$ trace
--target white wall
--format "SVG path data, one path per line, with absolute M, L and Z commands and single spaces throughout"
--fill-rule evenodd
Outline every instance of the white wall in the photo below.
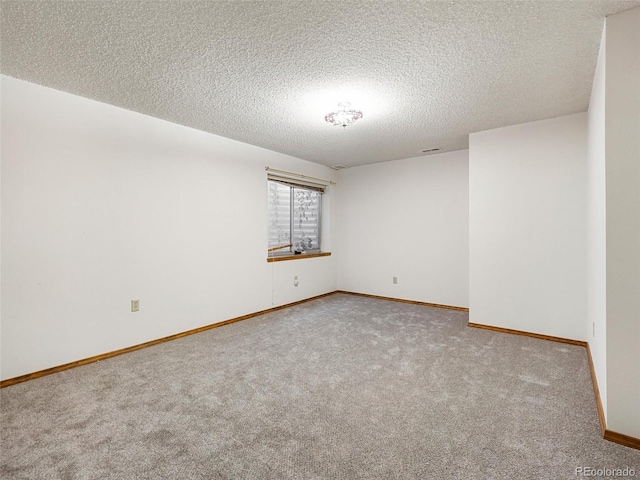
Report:
M 606 37 L 605 135 L 606 139 L 606 274 L 607 296 L 606 304 L 607 324 L 607 401 L 608 405 L 607 426 L 611 430 L 640 438 L 640 7 L 607 18 Z
M 111 106 L 3 76 L 2 81 L 2 316 L 1 377 L 5 379 L 92 356 L 337 289 L 335 256 L 267 264 L 265 165 L 327 179 L 336 173 L 325 167 Z M 323 250 L 331 250 L 332 228 L 329 217 L 323 226 Z M 330 186 L 323 205 L 325 214 L 336 214 Z M 130 313 L 130 299 L 140 299 L 141 311 Z M 293 287 L 293 275 L 300 276 L 300 287 Z
M 470 134 L 469 184 L 470 195 L 470 322 L 585 341 L 586 295 L 586 158 L 587 114 L 581 113 L 562 117 Z
M 605 102 L 606 26 L 602 38 L 592 89 L 588 113 L 587 209 L 588 217 L 587 244 L 588 248 L 587 255 L 587 326 L 586 337 L 589 343 L 606 421 L 607 403 L 606 354 L 607 323 L 606 310 L 606 215 L 605 192 Z
M 342 290 L 457 306 L 468 307 L 468 150 L 349 168 L 339 172 L 338 251 L 338 288 Z M 398 284 L 391 283 L 394 276 L 398 277 Z

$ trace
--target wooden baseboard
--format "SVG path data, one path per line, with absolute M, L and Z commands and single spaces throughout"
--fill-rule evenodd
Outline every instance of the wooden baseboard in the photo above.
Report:
M 545 340 L 561 343 L 576 345 L 584 347 L 587 347 L 587 342 L 564 338 L 540 334 L 518 330 L 511 329 L 487 325 L 473 323 L 469 322 L 467 326 L 477 328 L 499 332 L 530 337 Z
M 586 349 L 589 364 L 591 377 L 595 395 L 599 419 L 602 434 L 605 439 L 606 437 L 606 423 L 605 416 L 598 385 L 597 378 L 589 344 L 587 342 Z
M 0 381 L 0 388 L 6 387 L 80 366 L 96 362 L 141 349 L 237 322 L 311 301 L 338 293 L 399 302 L 468 312 L 469 308 L 409 300 L 352 292 L 337 290 L 306 299 L 275 307 L 219 322 L 165 337 L 129 347 L 98 355 L 43 370 Z M 556 342 L 582 346 L 586 348 L 593 386 L 596 399 L 600 424 L 604 439 L 628 447 L 640 450 L 640 439 L 606 429 L 606 423 L 593 362 L 588 342 L 581 341 L 511 329 L 480 324 L 468 323 L 469 327 L 484 329 L 498 332 L 518 335 Z
M 335 291 L 291 303 L 241 316 L 172 335 L 147 342 L 86 358 L 38 371 L 0 381 L 0 388 L 2 388 L 67 370 L 73 368 L 108 359 L 117 356 L 166 342 L 244 320 L 268 313 L 300 304 L 337 293 L 342 293 L 367 297 L 401 302 L 434 307 L 464 311 L 468 312 L 468 308 L 414 301 L 343 291 Z
M 630 436 L 616 432 L 606 429 L 604 433 L 603 438 L 606 440 L 626 446 L 632 448 L 640 450 L 640 439 L 635 437 Z
M 335 291 L 302 300 L 237 317 L 216 323 L 183 332 L 132 346 L 105 353 L 34 372 L 0 381 L 0 388 L 2 388 L 49 375 L 110 358 L 180 338 L 241 321 L 272 312 L 304 303 L 320 298 L 335 294 Z
M 600 425 L 603 439 L 628 447 L 640 450 L 640 439 L 613 431 L 606 428 L 606 422 L 593 361 L 590 349 L 588 342 L 551 336 L 516 330 L 480 324 L 470 323 L 467 326 L 499 332 L 525 336 L 562 343 L 570 344 L 585 347 L 587 355 L 590 371 L 597 407 Z
M 439 308 L 461 311 L 468 312 L 469 308 L 465 307 L 453 306 L 412 300 L 400 299 L 398 298 L 381 296 L 354 292 L 338 290 L 334 293 L 340 293 L 345 294 L 365 297 L 385 300 L 398 302 Z
M 603 408 L 593 361 L 588 342 L 586 348 L 590 370 L 596 401 L 600 424 L 602 435 L 604 439 L 621 445 L 640 450 L 640 439 L 638 438 L 616 432 L 606 428 L 606 421 Z

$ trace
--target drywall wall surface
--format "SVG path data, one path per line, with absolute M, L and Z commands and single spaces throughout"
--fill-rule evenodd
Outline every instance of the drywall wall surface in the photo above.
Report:
M 606 274 L 607 296 L 606 304 L 607 318 L 607 400 L 608 406 L 607 425 L 611 430 L 640 438 L 640 7 L 607 17 L 606 24 L 606 84 L 605 88 L 606 182 Z
M 592 89 L 588 113 L 588 152 L 587 175 L 587 299 L 587 314 L 586 337 L 589 343 L 602 404 L 606 416 L 606 344 L 607 332 L 606 299 L 606 226 L 605 181 L 605 97 L 606 33 L 604 28 Z
M 469 184 L 470 195 L 470 322 L 580 340 L 586 340 L 586 193 L 587 113 L 582 113 L 470 134 Z
M 4 76 L 2 80 L 2 318 L 1 373 L 3 380 L 335 290 L 336 270 L 334 256 L 267 264 L 267 195 L 265 165 L 329 180 L 335 171 L 322 166 L 108 105 Z M 336 213 L 330 186 L 324 203 L 323 246 L 329 250 L 334 242 L 330 217 Z M 130 312 L 131 299 L 140 299 L 140 312 Z M 294 286 L 293 275 L 299 275 L 299 287 Z
M 338 247 L 338 287 L 342 290 L 457 306 L 468 307 L 468 150 L 374 164 L 341 170 L 338 177 L 340 206 L 337 225 Z M 397 284 L 393 284 L 393 277 L 397 277 Z

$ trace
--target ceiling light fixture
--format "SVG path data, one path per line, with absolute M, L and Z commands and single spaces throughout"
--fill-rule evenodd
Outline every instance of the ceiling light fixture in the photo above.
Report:
M 334 125 L 335 126 L 340 126 L 344 128 L 354 123 L 358 120 L 362 118 L 363 114 L 361 111 L 348 108 L 352 105 L 348 102 L 343 102 L 338 104 L 339 109 L 335 112 L 328 113 L 325 117 L 325 121 Z

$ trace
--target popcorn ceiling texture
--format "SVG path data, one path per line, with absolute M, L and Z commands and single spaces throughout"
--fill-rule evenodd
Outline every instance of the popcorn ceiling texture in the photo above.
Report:
M 468 133 L 587 110 L 604 17 L 640 5 L 640 0 L 391 2 L 359 1 L 192 1 L 188 2 L 6 1 L 2 2 L 1 72 L 8 75 L 322 164 L 356 165 L 417 156 L 426 148 L 440 147 L 444 151 L 468 148 Z M 345 130 L 325 124 L 323 116 L 345 99 L 364 112 L 363 120 Z

